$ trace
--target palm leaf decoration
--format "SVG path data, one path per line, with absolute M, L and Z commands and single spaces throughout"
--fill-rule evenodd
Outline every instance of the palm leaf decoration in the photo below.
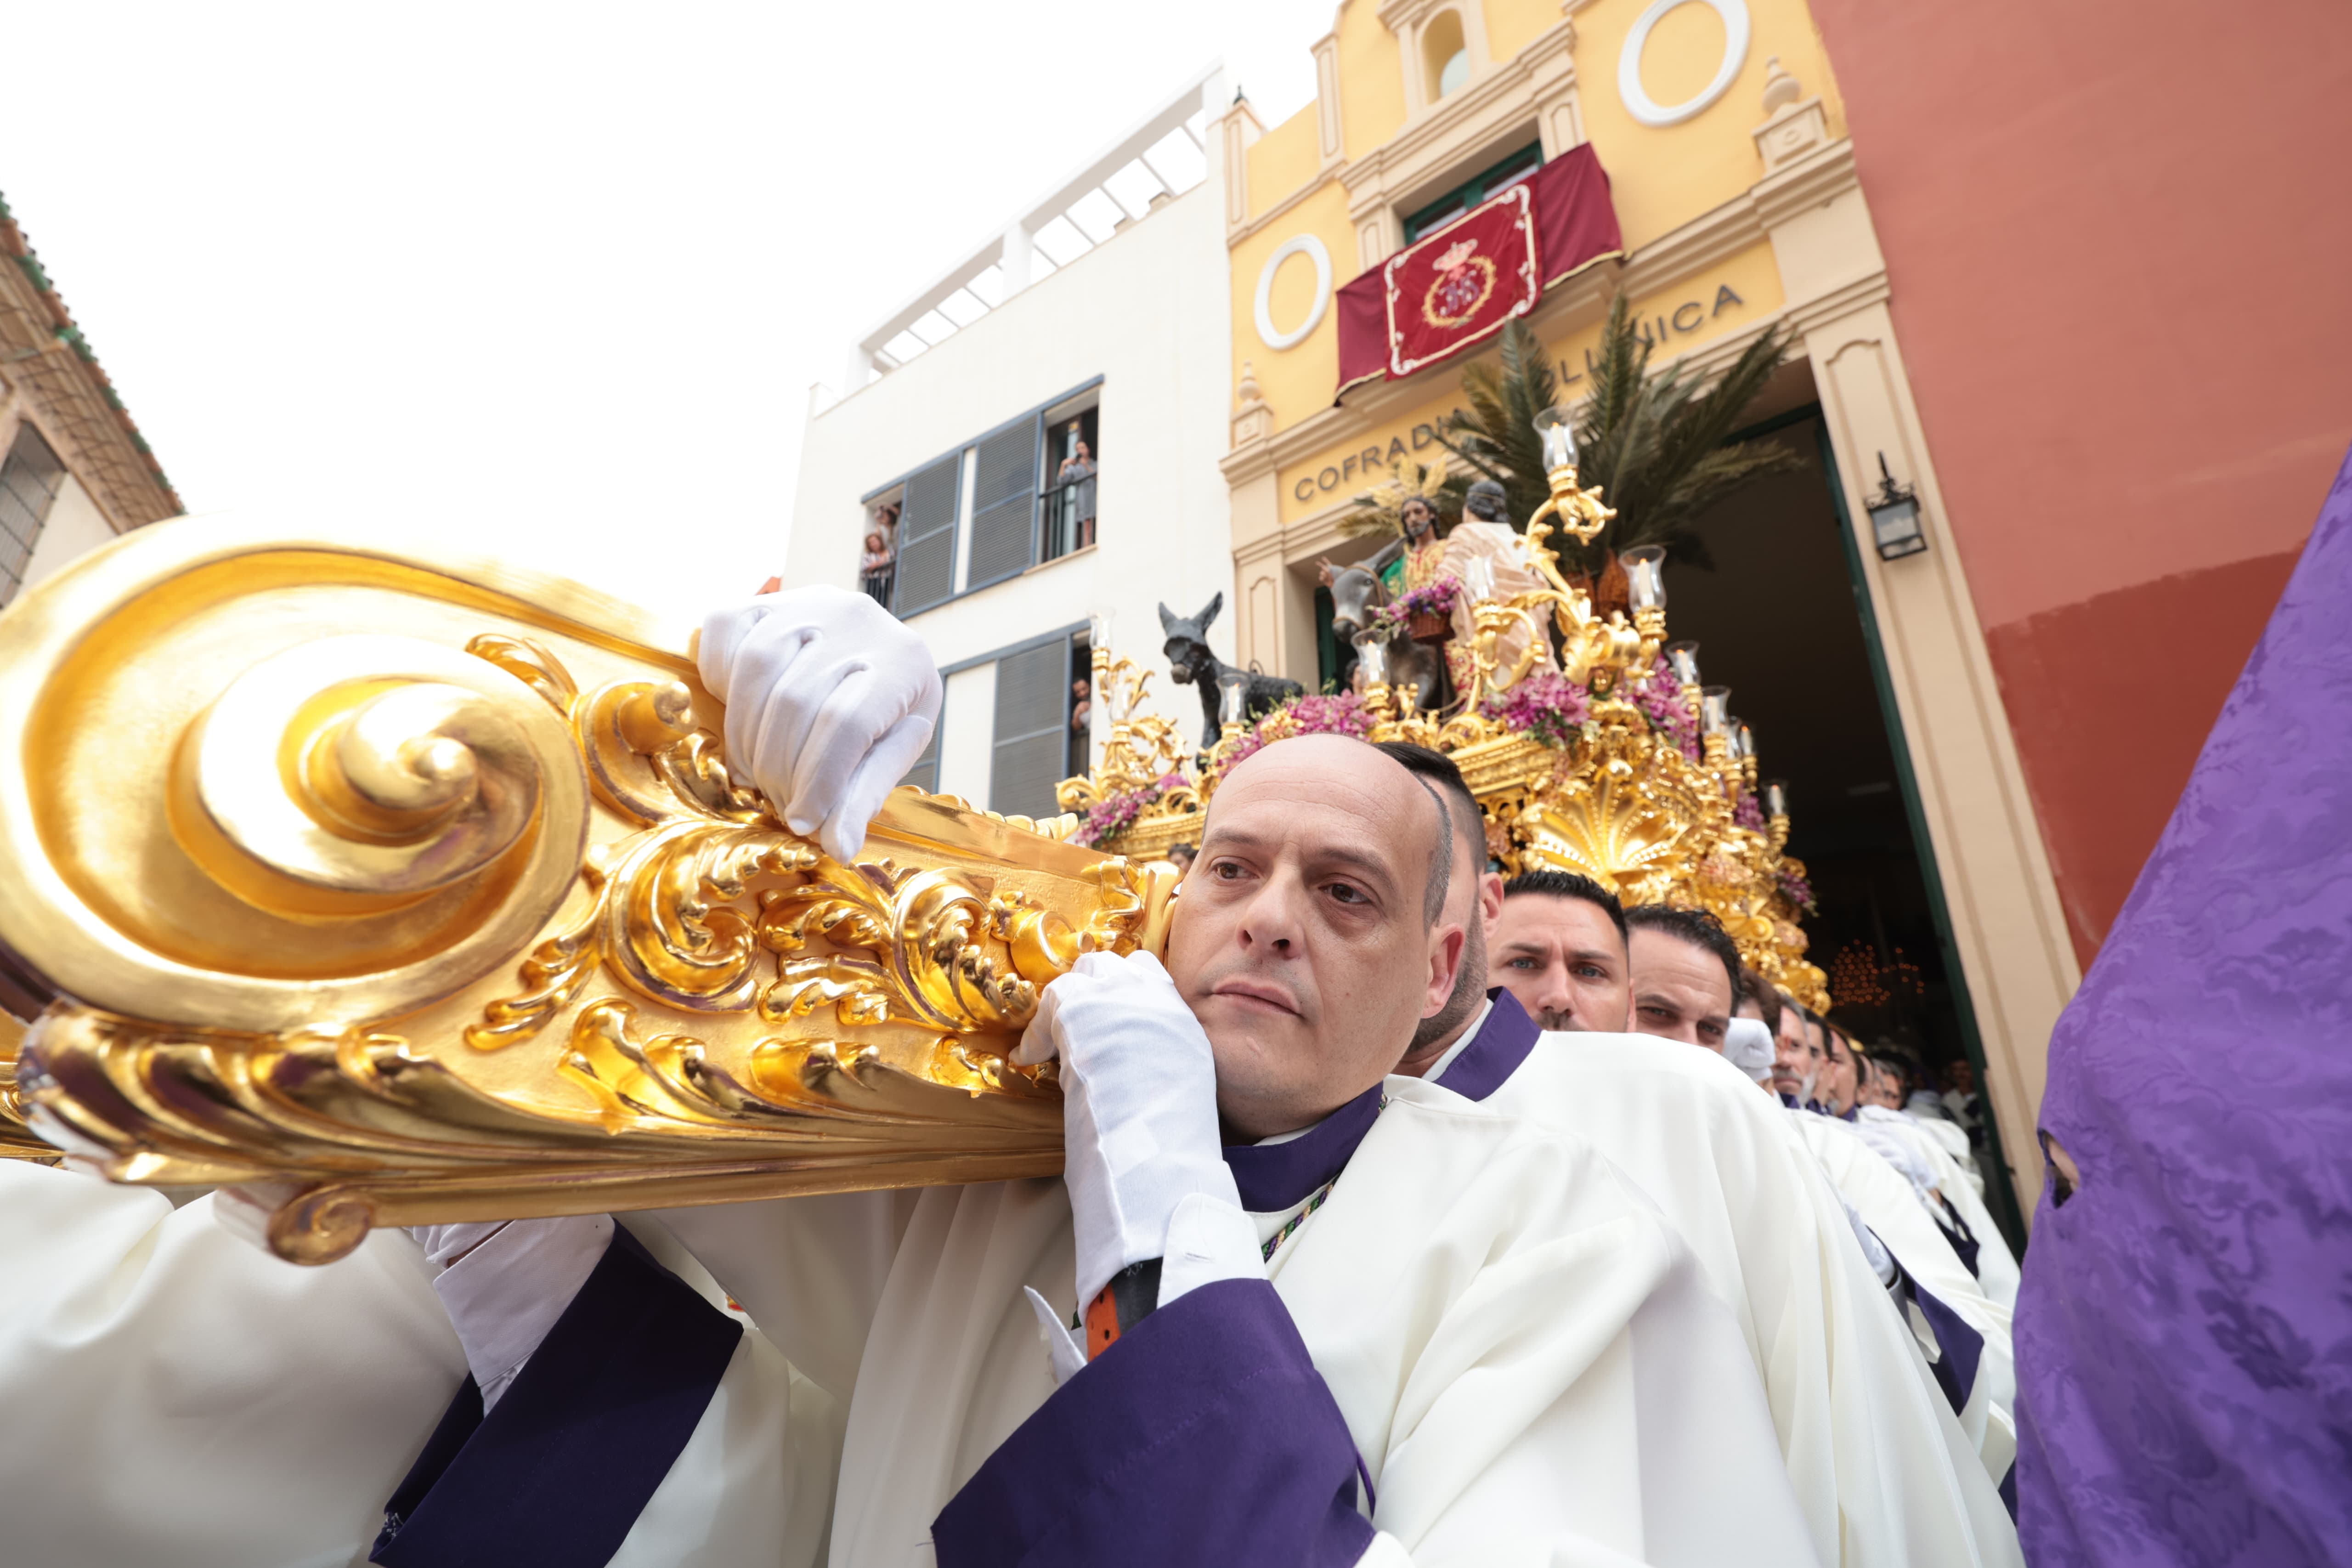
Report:
M 1443 420 L 1434 430 L 1441 444 L 1476 473 L 1504 485 L 1508 516 L 1517 529 L 1549 497 L 1534 419 L 1557 401 L 1557 382 L 1548 353 L 1522 320 L 1513 319 L 1504 328 L 1498 361 L 1475 363 L 1462 373 L 1462 394 L 1469 407 Z
M 1580 551 L 1573 540 L 1555 537 L 1562 569 L 1597 574 L 1612 555 L 1642 544 L 1664 545 L 1672 560 L 1706 568 L 1713 563 L 1694 524 L 1712 505 L 1759 477 L 1801 468 L 1801 459 L 1780 445 L 1758 442 L 1724 445 L 1744 412 L 1786 358 L 1791 336 L 1777 326 L 1754 341 L 1721 375 L 1707 383 L 1679 364 L 1654 374 L 1649 367 L 1654 344 L 1635 330 L 1622 295 L 1614 301 L 1589 375 L 1591 390 L 1577 424 L 1581 483 L 1603 486 L 1604 499 L 1618 513 L 1591 545 Z M 1517 526 L 1549 496 L 1532 418 L 1557 397 L 1557 381 L 1539 342 L 1521 320 L 1506 326 L 1498 361 L 1472 366 L 1463 375 L 1466 409 L 1448 418 L 1438 430 L 1440 441 L 1475 469 L 1503 483 Z

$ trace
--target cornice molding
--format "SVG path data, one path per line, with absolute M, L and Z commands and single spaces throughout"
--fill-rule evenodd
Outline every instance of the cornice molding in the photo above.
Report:
M 43 434 L 118 533 L 181 513 L 178 498 L 165 487 L 102 371 L 81 353 L 66 333 L 75 331 L 54 295 L 37 291 L 14 255 L 0 253 L 0 385 L 16 391 L 19 412 Z
M 1328 177 L 1318 176 L 1295 190 L 1261 214 L 1228 228 L 1227 242 L 1230 250 L 1277 221 L 1303 203 L 1322 190 L 1330 183 Z
M 1766 177 L 1750 189 L 1759 225 L 1767 230 L 1778 227 L 1810 208 L 1822 205 L 1859 186 L 1851 138 L 1842 138 L 1829 143 L 1782 170 Z

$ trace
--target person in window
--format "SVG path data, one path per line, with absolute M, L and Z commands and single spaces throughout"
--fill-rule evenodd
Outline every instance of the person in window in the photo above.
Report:
M 895 557 L 886 535 L 881 529 L 877 528 L 866 534 L 860 566 L 861 590 L 887 608 L 890 602 Z
M 1094 543 L 1096 525 L 1096 469 L 1087 442 L 1075 437 L 1079 426 L 1074 424 L 1069 427 L 1073 439 L 1072 454 L 1062 461 L 1056 474 L 1056 485 L 1073 485 L 1069 514 L 1074 520 L 1070 549 L 1081 549 Z

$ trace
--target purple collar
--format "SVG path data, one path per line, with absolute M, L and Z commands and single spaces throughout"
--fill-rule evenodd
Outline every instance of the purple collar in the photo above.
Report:
M 1283 1143 L 1226 1146 L 1222 1152 L 1235 1178 L 1244 1209 L 1253 1213 L 1276 1213 L 1306 1200 L 1344 1168 L 1373 1124 L 1381 1104 L 1381 1088 L 1377 1083 L 1301 1136 Z M 1540 1031 L 1512 995 L 1500 988 L 1488 993 L 1493 1005 L 1475 1038 L 1449 1064 L 1441 1080 L 1443 1086 L 1469 1099 L 1482 1101 L 1502 1085 L 1528 1057 Z
M 1484 1100 L 1503 1085 L 1527 1058 L 1541 1031 L 1508 990 L 1498 987 L 1487 992 L 1492 1006 L 1475 1038 L 1448 1065 L 1439 1081 L 1444 1087 L 1472 1100 Z

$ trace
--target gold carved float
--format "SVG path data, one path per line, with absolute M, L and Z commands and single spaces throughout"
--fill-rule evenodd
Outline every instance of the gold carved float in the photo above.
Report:
M 1323 727 L 1423 745 L 1450 754 L 1483 807 L 1491 855 L 1507 875 L 1548 868 L 1586 874 L 1631 905 L 1655 902 L 1706 910 L 1718 917 L 1749 966 L 1817 1011 L 1831 1005 L 1825 973 L 1806 959 L 1804 865 L 1784 852 L 1790 826 L 1781 787 L 1759 781 L 1755 737 L 1727 711 L 1727 690 L 1699 684 L 1696 643 L 1667 644 L 1663 550 L 1629 550 L 1630 612 L 1597 613 L 1588 591 L 1562 576 L 1549 542 L 1556 527 L 1589 543 L 1613 513 L 1580 480 L 1565 418 L 1538 420 L 1548 456 L 1550 495 L 1518 532 L 1500 524 L 1463 522 L 1449 538 L 1441 568 L 1460 588 L 1452 618 L 1454 645 L 1468 654 L 1466 688 L 1440 711 L 1425 711 L 1415 688 L 1389 683 L 1381 635 L 1358 634 L 1359 683 L 1352 692 L 1296 700 L 1253 722 L 1228 721 L 1215 748 L 1194 756 L 1171 722 L 1142 709 L 1150 676 L 1103 647 L 1095 651 L 1095 693 L 1108 721 L 1107 743 L 1092 773 L 1060 784 L 1058 805 L 1087 815 L 1076 836 L 1141 858 L 1200 838 L 1204 812 L 1227 766 L 1258 746 Z M 1539 690 L 1550 706 L 1550 720 L 1530 724 L 1531 700 Z
M 0 997 L 30 1028 L 0 1043 L 0 1144 L 17 1155 L 68 1148 L 125 1183 L 260 1184 L 276 1198 L 268 1235 L 282 1257 L 316 1263 L 346 1254 L 373 1226 L 555 1214 L 1055 1173 L 1062 1119 L 1051 1073 L 1006 1061 L 1043 986 L 1088 950 L 1159 949 L 1173 872 L 1066 842 L 1070 819 L 1041 825 L 901 789 L 851 865 L 787 830 L 724 757 L 721 707 L 696 682 L 690 632 L 586 588 L 446 547 L 386 548 L 329 532 L 294 538 L 234 521 L 195 520 L 142 530 L 25 594 L 0 620 Z

